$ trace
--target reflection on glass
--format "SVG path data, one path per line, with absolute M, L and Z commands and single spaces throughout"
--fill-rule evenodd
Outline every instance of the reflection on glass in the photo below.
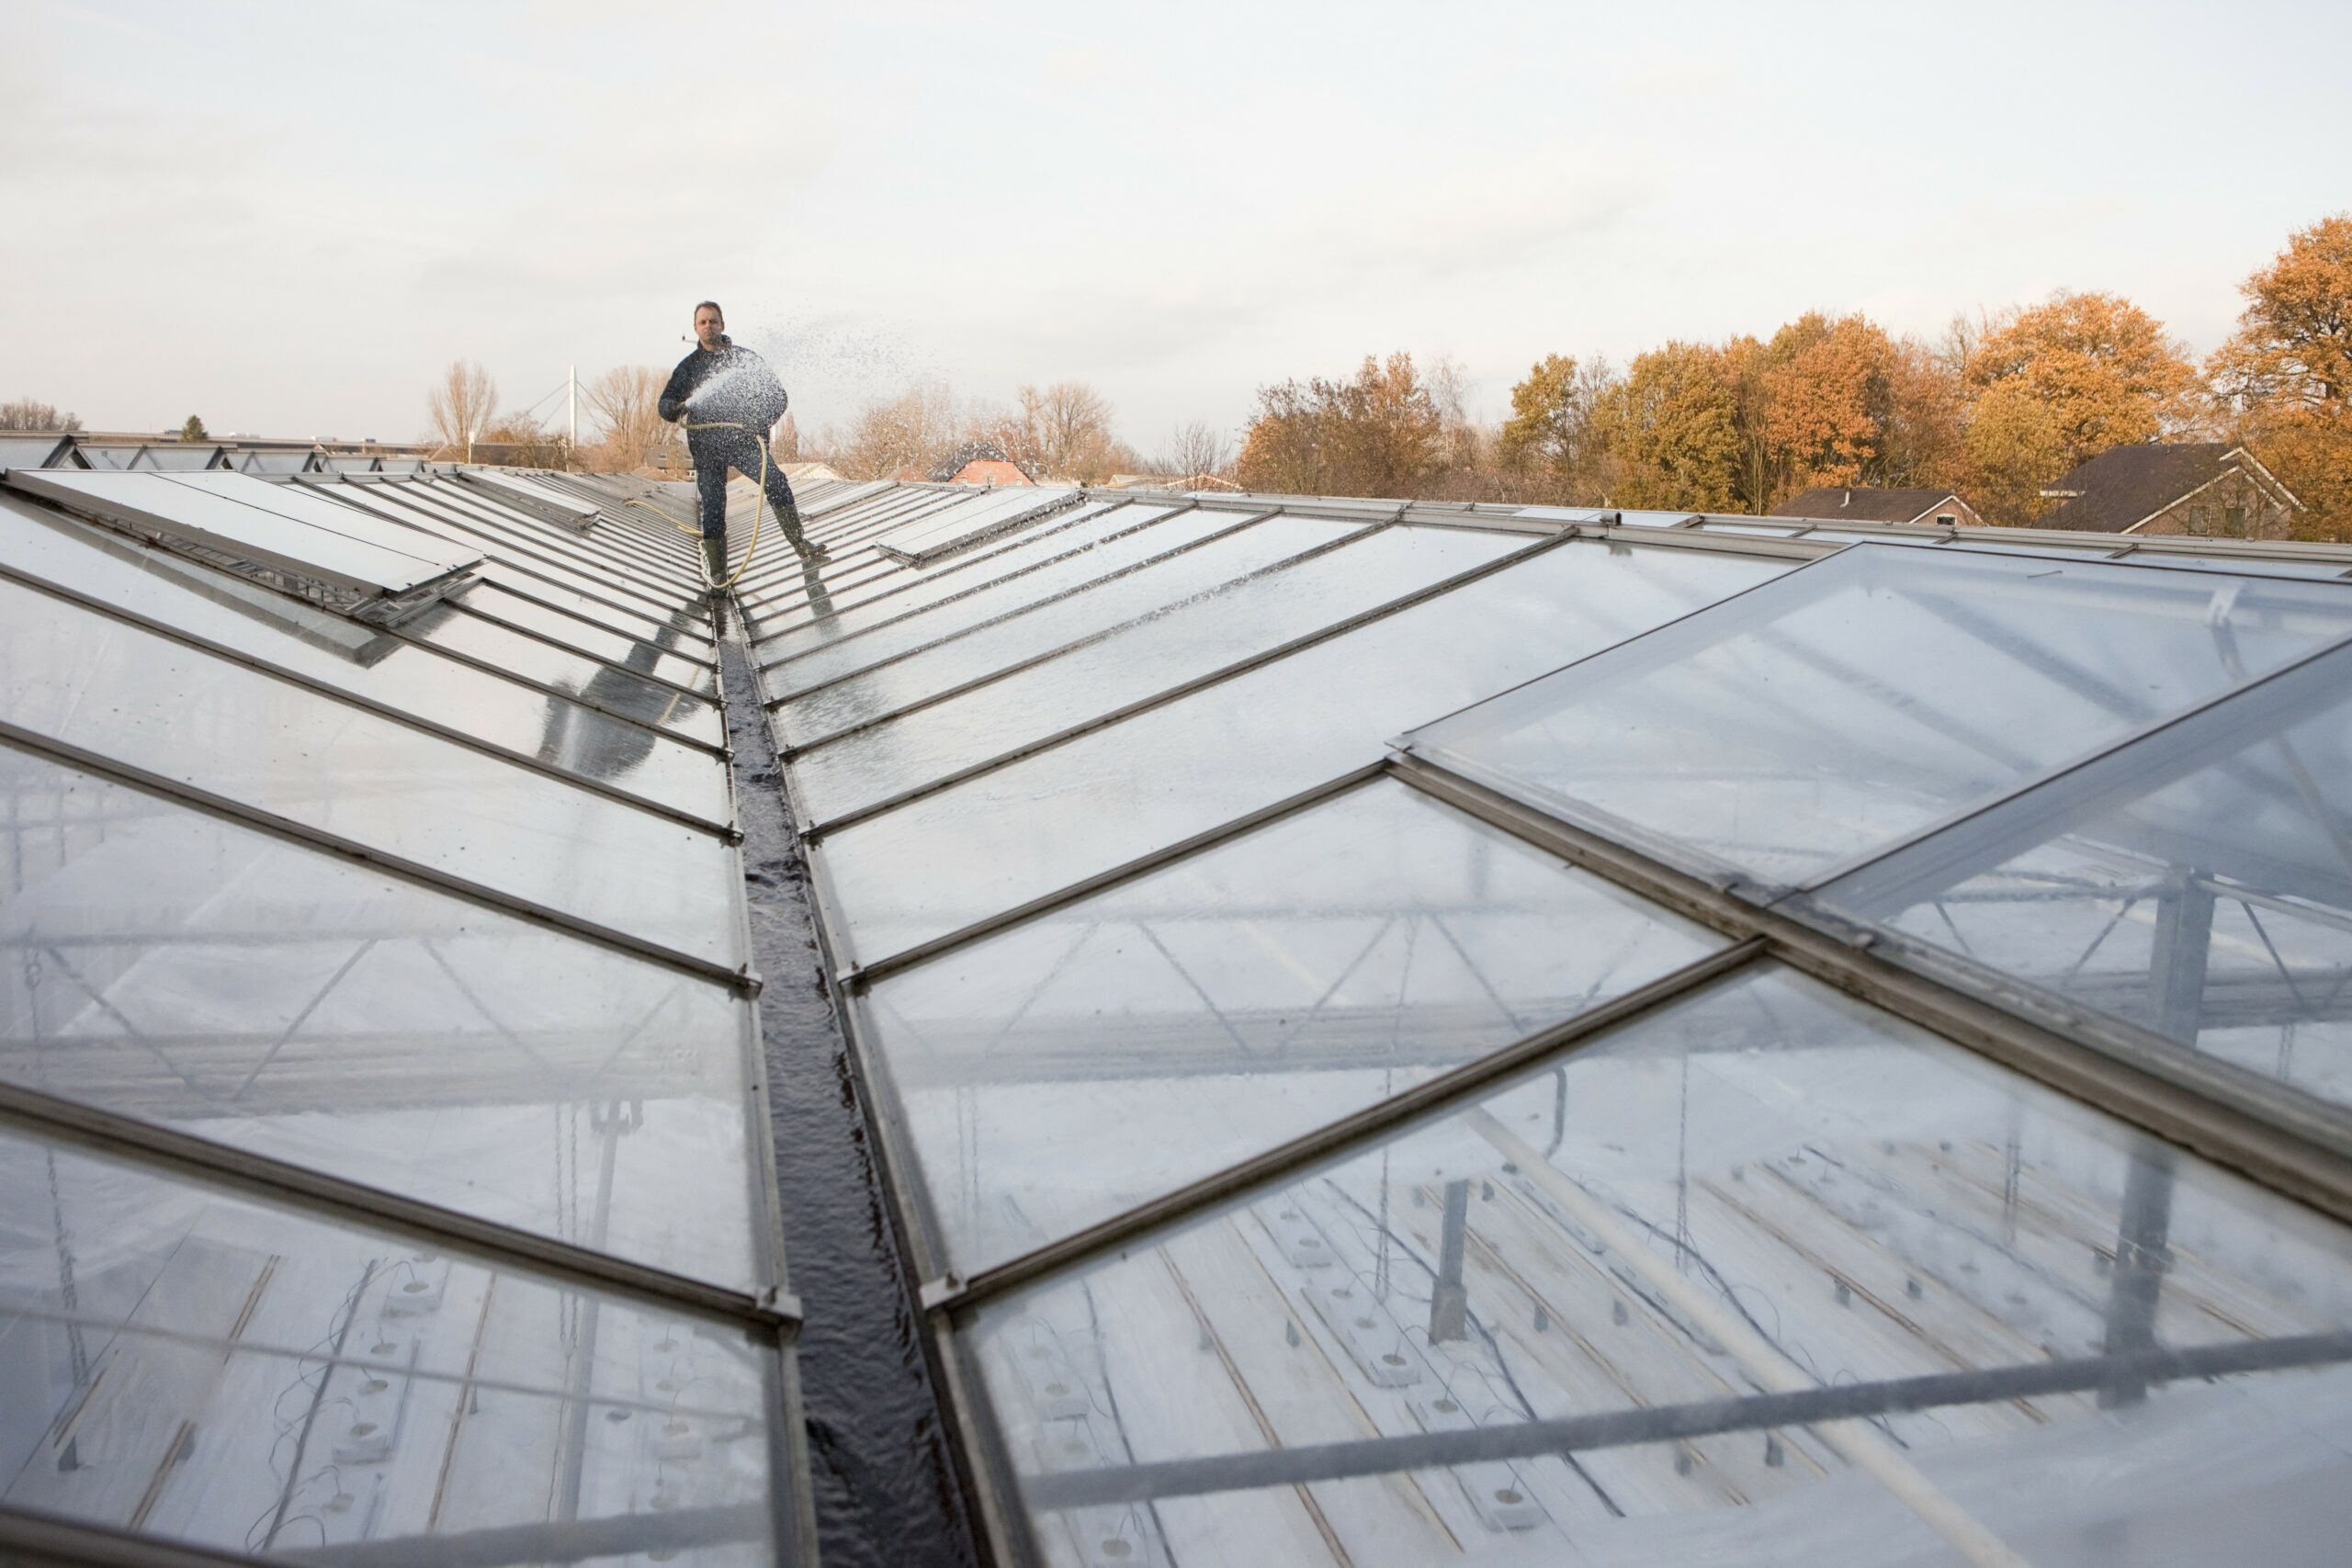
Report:
M 1656 978 L 1720 945 L 1720 939 L 1392 782 L 1354 791 L 1100 897 L 1042 917 L 876 986 L 868 1015 L 909 1115 L 951 1262 L 967 1272 L 1061 1236 Z
M 1613 644 L 1785 570 L 1785 563 L 1711 551 L 1669 550 L 1576 539 L 1309 648 L 847 828 L 820 841 L 845 931 L 859 959 L 888 954 L 1261 808 L 1377 759 L 1385 741 L 1408 728 Z
M 1482 1102 L 979 1312 L 965 1325 L 1047 1563 L 1311 1564 L 1351 1562 L 1955 1564 L 2333 1561 L 2352 1469 L 2352 1243 L 2343 1231 L 1824 987 L 1767 964 L 1635 1022 Z
M 1092 552 L 1145 525 L 1163 510 L 1119 507 L 1067 525 L 1058 519 L 1006 547 L 984 547 L 970 556 L 920 570 L 900 570 L 846 593 L 836 585 L 836 619 L 824 626 L 810 622 L 808 606 L 796 606 L 773 636 L 763 626 L 757 657 L 763 665 L 831 644 L 839 638 L 1000 584 L 1020 603 L 1027 602 L 1029 569 L 1041 567 L 1072 581 L 1086 580 L 1086 563 L 1101 558 Z M 1177 533 L 1168 536 L 1170 547 L 1215 530 L 1189 514 L 1170 521 Z M 1231 526 L 1237 519 L 1228 516 L 1216 520 L 1218 526 Z M 1137 549 L 1144 541 L 1121 545 L 1122 553 Z
M 1525 547 L 1519 537 L 1462 529 L 1393 528 L 1372 534 L 1347 547 L 1219 587 L 982 686 L 803 753 L 792 761 L 804 806 L 819 823 L 965 769 L 1349 619 Z
M 582 944 L 548 930 L 17 751 L 0 749 L 0 1077 L 485 1217 L 747 1290 L 763 1282 L 749 1207 L 755 1177 L 746 1141 L 745 1040 L 750 1010 L 721 987 Z
M 2352 651 L 2336 650 L 1828 886 L 1819 897 L 1848 914 L 1880 922 L 1974 966 L 2034 984 L 2339 1104 L 2352 1104 L 2352 821 L 2344 782 L 2352 776 Z
M 638 694 L 635 678 L 608 669 L 585 706 L 426 651 L 407 640 L 240 578 L 59 518 L 44 517 L 0 501 L 0 547 L 11 566 L 49 583 L 298 674 L 519 753 L 537 751 L 542 761 L 718 822 L 730 811 L 723 773 L 714 758 L 657 739 L 651 731 L 610 716 Z
M 0 1504 L 239 1553 L 274 1557 L 433 1536 L 436 1562 L 670 1561 L 744 1568 L 773 1562 L 768 1421 L 775 1353 L 739 1331 L 432 1252 L 0 1130 Z
M 2322 585 L 2184 573 L 2022 555 L 1857 544 L 1768 586 L 1416 733 L 1414 749 L 1540 807 L 1617 835 L 1648 836 L 1656 852 L 1713 869 L 1732 866 L 1769 884 L 1797 883 L 2352 631 L 2352 598 Z
M 520 898 L 731 968 L 742 960 L 732 856 L 719 837 L 514 764 L 27 588 L 0 581 L 0 716 L 39 736 Z
M 1160 613 L 1249 574 L 1362 532 L 1348 525 L 1276 516 L 1049 602 L 1015 611 L 1002 620 L 835 681 L 776 709 L 776 726 L 791 744 L 806 746 L 866 718 L 944 692 L 1145 616 Z

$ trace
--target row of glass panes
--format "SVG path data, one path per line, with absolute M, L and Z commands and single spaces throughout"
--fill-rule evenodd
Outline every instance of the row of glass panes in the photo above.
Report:
M 2150 1270 L 2126 1269 L 2068 1339 L 2008 1320 L 2058 1312 L 2064 1292 L 2015 1303 L 1963 1276 L 2023 1267 L 2018 1185 L 2055 1183 L 2109 1275 L 2155 1179 L 2198 1232 L 2256 1235 L 2181 1295 L 2233 1299 L 2248 1272 L 2284 1279 L 2294 1309 L 2234 1333 L 2281 1367 L 2340 1360 L 2342 1317 L 2342 1236 L 2180 1156 L 2150 1156 L 2116 1127 L 1801 977 L 1753 968 L 1463 1114 L 962 1319 L 1050 1561 L 1419 1560 L 1550 1539 L 1634 1555 L 1704 1540 L 1709 1510 L 1740 1503 L 1776 1544 L 1826 1556 L 1991 1548 L 2022 1531 L 2080 1532 L 2064 1496 L 2015 1483 L 2039 1465 L 2001 1404 L 1988 1419 L 1957 1397 L 1981 1462 L 1955 1450 L 1930 1477 L 1898 1450 L 1949 1433 L 1950 1414 L 1871 1428 L 1720 1425 L 1721 1444 L 1630 1443 L 1612 1480 L 1542 1445 L 1490 1461 L 1491 1433 L 1431 1474 L 1421 1449 L 1359 1452 L 1366 1430 L 1414 1438 L 1667 1404 L 1686 1389 L 1813 1386 L 1827 1348 L 1879 1381 L 1956 1365 L 1996 1371 L 2109 1350 Z M 966 1276 L 1109 1217 L 1670 971 L 1723 941 L 1392 783 L 1374 783 L 952 950 L 865 987 L 859 1032 L 895 1089 L 940 1268 Z M 1156 672 L 1164 692 L 1253 637 L 1241 615 L 1204 643 L 1130 616 L 1176 556 L 1108 581 L 922 637 L 923 610 L 900 621 L 900 648 L 865 666 L 840 653 L 828 678 L 889 705 L 867 711 L 769 680 L 784 741 L 817 728 L 794 782 L 813 795 L 834 754 L 870 757 L 885 798 L 914 796 L 821 840 L 835 940 L 854 955 L 869 908 L 945 908 L 875 949 L 877 961 L 1189 837 L 1342 770 L 1405 718 L 1361 721 L 1389 696 L 1439 713 L 1525 678 L 1477 630 L 1551 563 L 1550 595 L 1503 634 L 1623 608 L 1627 588 L 1650 587 L 1650 616 L 1547 646 L 1554 666 L 1770 578 L 1782 562 L 1569 544 L 1055 746 L 1130 648 L 1204 649 Z M 2109 710 L 2065 646 L 2019 659 L 2015 636 L 2052 630 L 2051 603 L 1993 604 L 1965 701 L 2049 716 L 2018 733 L 1962 735 L 1973 773 L 1934 745 L 1894 778 L 1964 800 L 2047 766 L 2045 737 L 2110 738 L 2250 674 L 2199 660 L 2186 626 L 2214 625 L 2211 592 L 2141 577 L 2140 592 L 2092 582 L 2082 642 L 2128 626 L 2148 663 Z M 1843 1312 L 1857 1284 L 1805 1225 L 1869 1234 L 1890 1192 L 1934 1215 L 1978 1179 L 1931 1156 L 1989 1145 L 1988 1126 L 2007 1140 L 2007 1237 L 1973 1258 L 1932 1258 L 1949 1325 L 1740 1329 L 1742 1290 L 1813 1312 L 1812 1287 Z M 1876 1146 L 1853 1215 L 1804 1190 L 1757 1257 L 1752 1208 L 1690 1208 L 1693 1066 L 1702 1078 L 1702 1182 L 1789 1181 L 1828 1144 Z M 2338 637 L 2330 600 L 2274 602 L 2272 583 L 2217 624 L 2245 636 L 2258 668 Z M 2100 1405 L 2146 1399 L 2105 1365 L 2080 1371 L 2044 1451 L 2101 1451 Z M 1883 658 L 1848 673 L 1855 698 L 1939 734 Z M 1593 1283 L 1613 1284 L 1610 1318 L 1659 1364 L 1632 1366 L 1592 1346 Z M 1110 629 L 1078 651 L 1037 660 L 1052 626 L 1080 631 L 1092 593 Z M 1802 688 L 1759 715 L 1718 698 L 1728 736 L 1820 703 Z M 1452 1285 L 1519 1304 L 1508 1329 L 1447 1304 Z M 1396 688 L 1457 649 L 1455 702 Z M 1714 593 L 1658 606 L 1659 572 L 1713 570 Z M 1801 1483 L 1835 1486 L 1852 1525 L 1821 1530 L 1816 1495 L 1769 1506 Z M 1770 649 L 1819 685 L 1841 672 L 1802 638 Z M 1250 1455 L 1337 1440 L 1270 1480 L 1250 1481 Z M 2290 1378 L 2283 1408 L 2324 1409 L 2332 1373 Z M 1903 626 L 1866 590 L 1827 624 Z M 1876 1252 L 1925 1301 L 1922 1262 L 1880 1234 Z M 1269 765 L 1322 729 L 1333 744 L 1293 773 Z M 1663 1238 L 1683 1286 L 1629 1255 Z M 1168 818 L 1154 785 L 1178 808 L 1227 783 L 1210 810 Z M 2272 1521 L 2271 1546 L 2310 1537 L 2304 1514 Z M 2167 1502 L 2176 1478 L 2142 1468 L 2134 1484 Z M 1921 669 L 1954 665 L 1910 626 Z M 1238 582 L 1183 607 L 1212 621 Z M 1950 585 L 1983 609 L 1986 585 L 1955 575 Z M 1647 1107 L 1671 1094 L 1677 1143 Z M 1640 696 L 1619 705 L 1670 735 Z M 2162 1420 L 2220 1418 L 2166 1402 Z M 2025 1224 L 2051 1230 L 2040 1190 Z
M 0 979 L 11 1082 L 343 1180 L 514 1229 L 752 1297 L 782 1281 L 764 1160 L 752 1136 L 752 1014 L 724 979 L 744 960 L 729 781 L 697 568 L 681 536 L 620 511 L 636 485 L 548 495 L 546 513 L 585 500 L 616 513 L 585 535 L 470 482 L 321 480 L 316 495 L 388 525 L 484 551 L 476 581 L 390 629 L 355 622 L 241 576 L 0 498 L 6 831 L 0 919 L 14 953 Z M 794 1437 L 776 1418 L 788 1376 L 768 1328 L 535 1269 L 493 1248 L 428 1247 L 152 1167 L 135 1136 L 69 1140 L 10 1109 L 0 1114 L 0 1184 L 8 1206 L 0 1505 L 261 1555 L 424 1534 L 499 1540 L 522 1557 L 656 1554 L 751 1563 L 789 1550 Z

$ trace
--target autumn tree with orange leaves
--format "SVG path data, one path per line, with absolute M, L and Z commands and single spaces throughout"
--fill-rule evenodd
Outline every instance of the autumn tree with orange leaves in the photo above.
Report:
M 1439 469 L 1446 421 L 1429 380 L 1418 370 L 1409 354 L 1397 353 L 1382 361 L 1368 355 L 1355 375 L 1345 381 L 1317 378 L 1261 388 L 1235 470 L 1245 490 L 1405 498 L 1424 493 Z
M 1996 324 L 1976 343 L 1962 371 L 1972 402 L 1966 438 L 1970 500 L 1989 522 L 2024 525 L 2049 508 L 2040 491 L 2077 464 L 2111 448 L 2193 432 L 2208 413 L 2201 379 L 2185 347 L 2166 335 L 2160 322 L 2119 296 L 2065 293 Z
M 2237 433 L 2308 509 L 2299 530 L 2312 537 L 2352 537 L 2352 212 L 2331 217 L 2292 235 L 2285 251 L 2241 286 L 2247 305 L 2235 333 L 2208 362 L 2212 384 L 2238 419 Z

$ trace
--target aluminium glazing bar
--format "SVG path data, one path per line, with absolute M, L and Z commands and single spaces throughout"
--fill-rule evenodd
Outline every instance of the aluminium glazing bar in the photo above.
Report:
M 369 507 L 389 521 L 445 538 L 452 529 L 468 544 L 481 548 L 492 565 L 549 583 L 620 613 L 631 615 L 661 626 L 702 621 L 694 601 L 700 600 L 699 589 L 679 591 L 679 600 L 666 604 L 653 596 L 624 590 L 605 575 L 569 562 L 552 552 L 541 553 L 519 546 L 499 531 L 469 518 L 462 509 L 422 484 L 389 491 L 390 502 L 413 515 L 406 519 Z M 425 525 L 413 520 L 420 516 L 429 520 Z
M 0 1504 L 0 1561 L 17 1568 L 249 1568 L 261 1560 L 129 1530 L 125 1529 Z
M 884 976 L 928 960 L 1011 926 L 1135 878 L 1215 844 L 1303 809 L 1378 776 L 1385 764 L 1375 761 L 1329 779 L 1246 815 L 1160 847 L 1102 872 L 894 953 L 857 964 L 838 974 L 837 983 L 847 989 L 861 990 Z M 823 846 L 816 841 L 807 843 L 812 861 Z
M 1333 623 L 1092 716 L 1045 737 L 802 829 L 804 838 L 815 838 L 842 829 L 1136 716 L 1166 705 L 1225 682 L 1523 563 L 1569 542 L 1566 534 L 1545 537 L 1495 558 L 1436 581 Z
M 1639 1018 L 1762 957 L 1763 939 L 1752 937 L 1725 946 L 1625 993 L 1175 1190 L 961 1280 L 950 1273 L 924 1287 L 924 1305 L 931 1310 L 963 1312 L 1002 1293 L 1190 1218 L 1253 1187 L 1329 1159 L 1413 1120 L 1458 1108 L 1542 1059 Z
M 254 806 L 0 720 L 0 742 L 219 817 L 315 848 L 570 934 L 754 995 L 760 980 L 748 964 L 737 969 L 641 938 L 310 825 L 281 818 Z
M 2352 1334 L 2335 1333 L 2131 1352 L 1690 1402 L 1395 1437 L 1376 1438 L 1041 1474 L 1028 1481 L 1023 1494 L 1030 1508 L 1050 1511 L 1380 1475 L 1466 1464 L 1591 1453 L 1619 1448 L 2022 1399 L 2096 1392 L 2123 1381 L 2155 1384 L 2352 1362 Z
M 797 1300 L 774 1285 L 755 1294 L 707 1282 L 375 1187 L 52 1094 L 23 1083 L 0 1078 L 0 1122 L 38 1138 L 121 1159 L 277 1206 L 293 1206 L 336 1223 L 383 1230 L 433 1247 L 461 1252 L 493 1268 L 504 1263 L 525 1266 L 560 1281 L 664 1308 L 776 1331 L 787 1331 L 799 1318 Z
M 662 563 L 649 573 L 639 570 L 615 548 L 594 536 L 525 516 L 497 497 L 484 494 L 479 486 L 466 483 L 462 477 L 431 492 L 444 499 L 453 511 L 463 511 L 521 547 L 535 547 L 548 558 L 571 561 L 582 570 L 611 578 L 616 583 L 630 583 L 648 576 L 657 581 L 667 580 L 677 592 L 686 592 L 694 581 L 682 561 Z
M 1066 600 L 1227 537 L 1262 520 L 1254 518 L 1111 573 L 1026 603 L 902 652 L 766 701 L 771 710 L 1016 618 L 1030 612 Z M 867 718 L 784 753 L 787 760 L 831 742 L 982 687 L 1105 637 L 1166 611 L 1163 605 Z M 1298 554 L 1237 574 L 1209 592 L 1216 592 L 1320 556 L 1376 533 L 1383 524 L 1336 537 Z
M 1871 849 L 1841 861 L 1806 878 L 1796 890 L 1809 893 L 1891 857 L 1924 840 L 1996 810 L 2016 798 L 2071 774 L 2094 768 L 2105 759 L 2165 731 L 2203 721 L 2215 708 L 2282 682 L 2290 682 L 2302 670 L 2352 645 L 2351 634 L 2293 657 L 2257 678 L 2211 692 L 2172 713 L 2164 714 L 2122 731 L 2116 739 L 2024 776 L 1995 794 L 1948 813 Z M 2264 716 L 2251 702 L 2242 711 L 2251 716 Z
M 1763 938 L 1770 956 L 2034 1079 L 2344 1221 L 2352 1222 L 2352 1111 L 2315 1101 L 2233 1066 L 2108 1017 L 2041 1009 L 2022 989 L 1920 959 L 1890 960 L 1884 933 L 1860 927 L 1799 896 L 1769 908 L 1751 904 L 1684 872 L 1414 756 L 1395 759 L 1391 775 L 1493 826 L 1729 935 Z
M 1086 545 L 1036 560 L 1010 572 L 976 582 L 955 592 L 828 640 L 822 647 L 829 650 L 857 637 L 864 636 L 1057 564 L 1091 548 L 1165 522 L 1193 508 L 1182 507 L 1139 519 Z M 909 589 L 938 581 L 938 575 L 928 577 L 911 574 L 918 569 L 910 569 L 909 580 L 865 599 L 834 604 L 831 613 L 836 615 L 877 604 Z M 1033 532 L 1006 545 L 1007 549 L 1059 533 L 1066 527 L 1115 514 L 1123 508 L 1071 518 L 1046 530 Z M 762 633 L 763 641 L 819 624 L 822 616 Z M 817 649 L 805 649 L 759 665 L 762 673 Z M 994 552 L 947 567 L 952 571 L 978 565 L 993 557 Z

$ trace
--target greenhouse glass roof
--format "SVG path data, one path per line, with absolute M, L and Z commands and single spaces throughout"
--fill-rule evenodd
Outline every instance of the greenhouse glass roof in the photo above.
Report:
M 2352 1517 L 2352 549 L 1354 499 L 821 482 L 799 496 L 821 569 L 765 538 L 719 631 L 707 613 L 685 487 L 608 477 L 436 469 L 239 477 L 308 526 L 457 564 L 425 593 L 322 592 L 278 549 L 96 510 L 36 473 L 0 492 L 0 769 L 9 799 L 0 982 L 0 1547 L 99 1562 L 127 1544 L 323 1563 L 808 1560 L 1056 1564 L 2331 1562 Z M 891 1296 L 839 1319 L 831 1251 L 803 1312 L 781 1252 L 864 1228 Z M 849 1197 L 794 1186 L 815 1122 L 770 1113 L 800 1090 L 844 1104 Z M 937 1457 L 936 1486 L 865 1468 L 860 1444 Z M 847 1086 L 787 1016 L 840 1026 Z M 856 1374 L 918 1391 L 913 1405 L 843 1401 Z

